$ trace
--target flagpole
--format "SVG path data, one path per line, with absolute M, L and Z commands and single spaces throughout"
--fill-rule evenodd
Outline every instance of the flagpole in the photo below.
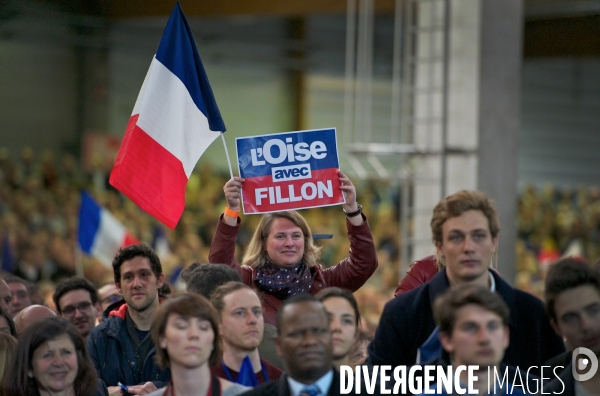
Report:
M 225 141 L 223 132 L 220 132 L 226 155 L 227 160 L 229 168 L 230 173 L 230 177 L 232 178 L 234 177 L 233 174 L 232 167 L 228 151 L 227 146 Z

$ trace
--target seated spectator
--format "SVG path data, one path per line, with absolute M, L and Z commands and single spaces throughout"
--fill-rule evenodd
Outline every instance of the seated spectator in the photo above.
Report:
M 203 295 L 205 298 L 210 299 L 214 291 L 220 286 L 230 281 L 235 281 L 242 282 L 241 276 L 233 269 L 223 264 L 202 264 L 195 262 L 181 272 L 180 276 L 186 286 L 186 290 Z
M 450 363 L 455 371 L 458 366 L 477 366 L 478 370 L 472 371 L 476 379 L 473 383 L 473 388 L 481 395 L 525 395 L 521 387 L 523 378 L 515 377 L 516 371 L 513 367 L 506 371 L 507 367 L 501 364 L 504 353 L 509 343 L 509 311 L 507 306 L 499 295 L 482 286 L 466 284 L 451 289 L 437 298 L 433 308 L 435 320 L 440 330 L 439 334 L 441 343 L 448 358 L 440 357 L 428 364 L 435 364 L 444 372 Z M 425 390 L 422 394 L 449 395 L 443 386 L 439 391 L 436 383 L 429 390 Z M 488 373 L 495 369 L 503 384 L 487 382 L 493 377 Z M 462 384 L 469 384 L 468 370 L 462 370 L 459 374 Z M 503 376 L 504 372 L 509 372 L 507 381 Z M 521 385 L 512 387 L 513 381 Z M 457 383 L 451 386 L 456 390 Z
M 156 310 L 159 306 L 159 290 L 164 280 L 160 260 L 153 250 L 141 243 L 121 249 L 112 262 L 115 284 L 123 294 L 124 300 L 109 307 L 111 309 L 102 323 L 92 329 L 87 342 L 87 348 L 99 376 L 106 384 L 110 393 L 121 392 L 118 381 L 127 386 L 140 385 L 135 388 L 138 393 L 149 393 L 165 385 L 170 379 L 170 371 L 159 369 L 154 358 L 156 351 L 150 334 Z
M 107 284 L 98 289 L 98 294 L 101 305 L 101 313 L 105 311 L 109 306 L 123 299 L 122 293 L 119 290 L 115 285 L 114 282 L 111 282 Z M 99 315 L 101 320 L 102 316 L 103 315 Z
M 260 358 L 258 346 L 263 341 L 264 327 L 264 322 L 261 303 L 255 291 L 248 286 L 240 282 L 229 282 L 218 287 L 212 295 L 211 301 L 217 310 L 219 322 L 219 333 L 221 337 L 223 350 L 222 360 L 211 368 L 212 373 L 218 376 L 240 384 L 253 387 L 266 382 L 277 380 L 281 375 L 281 370 Z
M 266 214 L 262 218 L 253 235 L 240 267 L 235 261 L 235 245 L 240 227 L 241 191 L 245 179 L 238 177 L 231 178 L 223 188 L 227 204 L 226 210 L 219 219 L 210 250 L 209 261 L 216 263 L 223 263 L 235 269 L 242 275 L 244 283 L 260 291 L 260 295 L 265 322 L 275 326 L 277 312 L 285 299 L 296 294 L 305 293 L 315 294 L 326 287 L 335 286 L 355 291 L 367 281 L 377 268 L 378 262 L 374 243 L 369 225 L 357 200 L 356 190 L 350 179 L 338 170 L 339 187 L 345 196 L 346 202 L 342 208 L 346 216 L 346 224 L 350 244 L 349 257 L 328 268 L 318 263 L 320 256 L 320 249 L 314 244 L 311 231 L 305 219 L 297 211 L 285 211 Z
M 86 279 L 79 277 L 72 277 L 58 284 L 53 295 L 53 300 L 58 313 L 62 317 L 70 321 L 78 330 L 85 343 L 93 327 L 95 327 L 97 314 L 101 308 L 96 288 Z
M 98 378 L 80 336 L 75 328 L 67 320 L 55 317 L 42 320 L 35 326 L 29 327 L 20 337 L 15 355 L 14 364 L 10 365 L 5 374 L 5 378 L 2 384 L 3 395 L 9 396 L 34 395 L 74 395 L 78 396 L 93 395 L 108 395 L 106 387 Z M 57 370 L 62 375 L 56 375 Z
M 572 258 L 565 258 L 550 266 L 547 274 L 545 290 L 547 311 L 553 326 L 558 333 L 565 338 L 572 351 L 578 351 L 578 348 L 586 348 L 600 360 L 600 273 L 580 259 Z M 561 394 L 566 396 L 597 395 L 600 388 L 600 370 L 592 377 L 585 380 L 581 379 L 575 380 L 573 374 L 572 360 L 570 354 L 564 359 L 568 361 L 558 378 L 544 385 L 544 393 L 551 394 Z M 586 356 L 579 352 L 577 357 L 578 361 Z M 579 373 L 579 368 L 575 367 L 575 371 Z
M 330 329 L 332 334 L 334 366 L 339 370 L 341 365 L 349 365 L 350 357 L 350 353 L 357 339 L 359 330 L 360 316 L 357 303 L 352 293 L 348 290 L 335 287 L 331 287 L 322 290 L 314 296 L 322 302 L 329 315 L 330 321 Z
M 285 373 L 276 381 L 261 385 L 248 392 L 244 396 L 313 395 L 340 395 L 340 375 L 333 367 L 333 355 L 332 336 L 329 327 L 329 316 L 322 303 L 309 294 L 299 294 L 286 300 L 277 315 L 278 336 L 276 342 L 278 352 L 284 361 Z
M 12 318 L 8 312 L 2 309 L 0 311 L 0 332 L 4 333 L 9 334 L 16 338 L 18 333 L 16 327 L 14 320 Z
M 38 284 L 38 283 L 33 282 L 29 281 L 26 281 L 27 289 L 30 299 L 32 305 L 34 304 L 41 305 L 45 305 L 45 300 L 44 295 L 41 290 Z
M 368 357 L 368 347 L 369 343 L 373 340 L 373 336 L 367 331 L 363 330 L 359 331 L 357 339 L 350 353 L 350 358 L 348 365 L 354 367 L 358 365 L 362 365 Z
M 23 332 L 33 324 L 42 320 L 43 319 L 56 316 L 56 313 L 49 308 L 45 306 L 39 305 L 30 305 L 22 310 L 18 313 L 15 319 L 15 324 L 17 329 L 18 337 L 19 339 Z
M 42 272 L 40 268 L 40 264 L 39 249 L 30 242 L 26 242 L 19 248 L 19 255 L 20 259 L 13 273 L 17 276 L 23 279 L 34 283 L 42 279 Z
M 32 305 L 28 289 L 28 286 L 26 281 L 19 277 L 14 275 L 7 275 L 4 279 L 8 286 L 10 290 L 12 298 L 11 301 L 11 305 L 9 309 L 10 314 L 14 317 L 24 308 Z
M 172 379 L 166 387 L 150 394 L 152 396 L 191 395 L 211 395 L 233 396 L 242 393 L 249 388 L 233 383 L 224 379 L 220 379 L 210 372 L 210 366 L 218 364 L 221 351 L 220 347 L 219 326 L 217 322 L 217 314 L 211 303 L 201 295 L 193 293 L 184 293 L 174 296 L 167 300 L 158 308 L 152 333 L 152 338 L 157 347 L 156 360 L 163 369 L 171 368 Z M 129 387 L 135 392 L 138 387 Z
M 7 312 L 11 312 L 11 310 L 12 296 L 11 291 L 7 283 L 2 279 L 0 279 L 0 308 L 5 311 Z
M 0 384 L 4 377 L 4 373 L 7 371 L 8 367 L 12 364 L 16 349 L 17 343 L 17 339 L 13 336 L 7 333 L 0 332 Z
M 544 312 L 543 303 L 534 296 L 513 288 L 494 271 L 490 270 L 497 249 L 500 227 L 497 212 L 491 200 L 482 192 L 463 190 L 445 198 L 434 208 L 431 222 L 432 234 L 438 252 L 437 256 L 444 264 L 444 268 L 428 282 L 408 292 L 401 294 L 386 304 L 373 341 L 369 346 L 369 363 L 375 365 L 412 365 L 440 357 L 441 347 L 437 328 L 433 317 L 432 306 L 436 296 L 451 288 L 464 284 L 480 285 L 497 293 L 510 308 L 510 343 L 504 355 L 504 362 L 525 370 L 531 367 L 534 374 L 540 374 L 539 368 L 547 359 L 564 351 L 564 344 L 552 328 Z
M 186 290 L 198 293 L 209 299 L 218 287 L 230 281 L 243 282 L 239 273 L 233 269 L 223 264 L 202 264 L 195 262 L 181 272 L 181 278 L 186 285 Z M 263 340 L 259 346 L 259 353 L 262 359 L 267 361 L 279 369 L 283 368 L 283 362 L 275 351 L 274 340 L 276 333 L 275 326 L 265 323 Z

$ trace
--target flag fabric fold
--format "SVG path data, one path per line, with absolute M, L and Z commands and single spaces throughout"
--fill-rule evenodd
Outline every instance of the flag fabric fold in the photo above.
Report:
M 203 66 L 190 28 L 178 2 L 168 21 L 156 54 L 151 63 L 129 121 L 109 182 L 144 210 L 172 229 L 177 225 L 185 206 L 185 191 L 188 180 L 199 158 L 220 133 L 226 130 Z
M 120 248 L 140 242 L 128 232 L 123 224 L 106 209 L 97 204 L 88 193 L 82 191 L 81 198 L 81 203 L 79 216 L 78 239 L 79 245 L 82 251 L 94 257 L 104 265 L 110 268 L 114 257 Z

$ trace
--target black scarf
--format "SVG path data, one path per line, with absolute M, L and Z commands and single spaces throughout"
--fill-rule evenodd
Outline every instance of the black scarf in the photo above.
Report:
M 299 293 L 310 293 L 313 283 L 313 278 L 310 269 L 301 262 L 292 268 L 283 268 L 268 262 L 264 266 L 257 268 L 255 282 L 259 290 L 273 295 L 282 301 L 288 298 Z

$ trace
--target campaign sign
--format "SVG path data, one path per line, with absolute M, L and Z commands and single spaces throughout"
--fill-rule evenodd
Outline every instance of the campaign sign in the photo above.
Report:
M 243 210 L 245 214 L 262 213 L 333 205 L 346 203 L 339 185 L 338 175 L 339 163 L 335 128 L 304 131 L 236 138 L 236 147 L 240 176 L 246 179 L 242 191 Z

